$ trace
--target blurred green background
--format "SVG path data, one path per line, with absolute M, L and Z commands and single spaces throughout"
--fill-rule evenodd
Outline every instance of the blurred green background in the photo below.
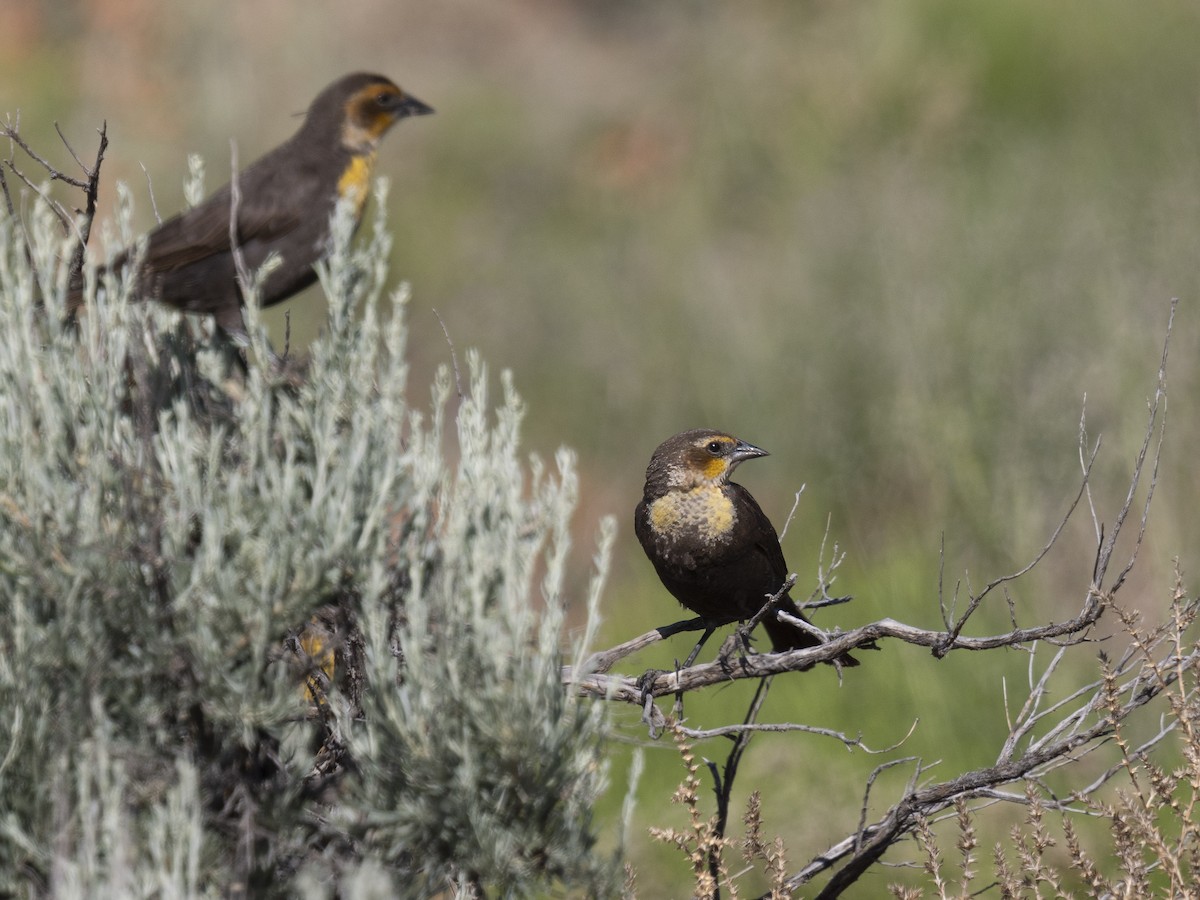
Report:
M 1078 433 L 1086 394 L 1088 433 L 1105 437 L 1093 484 L 1098 515 L 1109 522 L 1124 496 L 1156 371 L 1171 297 L 1181 297 L 1170 366 L 1170 425 L 1154 513 L 1133 589 L 1151 615 L 1166 605 L 1173 557 L 1194 568 L 1197 526 L 1197 227 L 1200 217 L 1200 6 L 1179 0 L 1144 5 L 1102 0 L 676 3 L 447 0 L 434 4 L 340 4 L 0 0 L 0 113 L 20 111 L 23 134 L 63 166 L 54 120 L 88 158 L 102 119 L 110 129 L 101 214 L 111 213 L 116 179 L 133 186 L 141 228 L 153 224 L 147 173 L 162 216 L 179 209 L 188 153 L 205 157 L 210 190 L 227 179 L 231 137 L 244 164 L 290 134 L 316 91 L 348 70 L 379 70 L 437 109 L 436 117 L 405 122 L 384 143 L 377 171 L 390 177 L 394 275 L 412 283 L 411 356 L 415 403 L 449 353 L 438 314 L 458 349 L 477 346 L 492 366 L 510 368 L 528 405 L 527 444 L 546 456 L 562 443 L 578 449 L 584 484 L 577 538 L 581 586 L 600 515 L 616 514 L 622 527 L 605 607 L 607 643 L 681 617 L 638 549 L 629 524 L 647 460 L 659 441 L 685 427 L 722 427 L 773 452 L 738 473 L 780 527 L 802 486 L 806 486 L 783 547 L 803 586 L 814 584 L 823 530 L 847 555 L 835 588 L 857 600 L 819 615 L 820 624 L 848 626 L 886 616 L 936 628 L 940 545 L 944 539 L 946 592 L 1020 568 L 1044 543 L 1078 487 Z M 901 751 L 875 758 L 814 736 L 763 736 L 752 749 L 738 786 L 765 786 L 767 832 L 783 834 L 796 866 L 855 826 L 864 779 L 879 762 L 904 754 L 942 761 L 933 778 L 992 762 L 1005 731 L 1003 689 L 1020 699 L 1029 660 L 1018 652 L 938 661 L 915 649 L 890 644 L 838 684 L 832 669 L 776 681 L 764 718 L 842 729 L 880 748 L 921 724 Z M 668 741 L 650 747 L 632 852 L 643 896 L 683 896 L 684 865 L 644 836 L 643 825 L 683 823 L 665 801 L 683 772 Z M 1087 590 L 1095 533 L 1083 509 L 1043 567 L 1011 594 L 1024 625 L 1071 615 Z M 741 685 L 688 701 L 690 724 L 704 728 L 741 718 L 749 691 Z M 306 340 L 321 326 L 322 300 L 313 292 L 290 304 L 295 335 Z M 625 671 L 668 665 L 691 648 L 686 635 L 628 662 Z M 873 813 L 885 808 L 911 772 L 897 770 L 875 787 Z M 626 745 L 616 747 L 611 823 L 624 790 Z M 646 739 L 633 713 L 619 716 L 617 732 L 632 744 Z M 978 628 L 1003 628 L 1008 610 L 999 597 Z M 700 751 L 723 760 L 723 741 Z M 875 875 L 874 891 L 902 872 Z

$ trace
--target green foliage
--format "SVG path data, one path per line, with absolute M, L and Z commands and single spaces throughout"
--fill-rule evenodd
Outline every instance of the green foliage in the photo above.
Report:
M 561 451 L 554 472 L 520 454 L 521 405 L 506 374 L 503 401 L 492 410 L 485 366 L 474 355 L 454 419 L 450 374 L 442 371 L 429 415 L 414 409 L 406 396 L 404 294 L 382 297 L 388 239 L 381 220 L 365 248 L 351 251 L 348 218 L 339 220 L 337 251 L 322 272 L 330 319 L 301 378 L 293 360 L 277 366 L 259 337 L 240 366 L 227 348 L 196 342 L 191 324 L 148 304 L 130 303 L 127 286 L 107 275 L 77 328 L 62 324 L 68 251 L 50 214 L 37 205 L 27 229 L 0 222 L 0 415 L 0 588 L 4 627 L 0 635 L 0 894 L 75 896 L 217 896 L 240 887 L 255 893 L 367 896 L 380 890 L 416 897 L 480 886 L 513 896 L 558 883 L 609 893 L 612 864 L 596 852 L 589 810 L 605 776 L 597 751 L 605 727 L 598 709 L 578 707 L 561 686 L 568 522 L 577 498 L 573 456 Z M 334 621 L 335 687 L 308 704 L 299 635 L 311 620 Z M 592 618 L 613 531 L 604 526 L 588 616 Z

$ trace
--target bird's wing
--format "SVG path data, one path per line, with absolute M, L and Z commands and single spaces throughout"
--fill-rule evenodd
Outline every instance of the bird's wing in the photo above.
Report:
M 144 268 L 151 271 L 170 271 L 230 250 L 230 195 L 228 189 L 223 189 L 202 204 L 168 221 L 151 234 L 144 262 Z M 256 202 L 239 204 L 237 215 L 237 240 L 242 246 L 254 240 L 271 241 L 282 237 L 297 227 L 303 218 L 295 212 L 273 203 L 264 203 L 260 197 Z
M 740 516 L 746 516 L 751 528 L 739 529 L 742 533 L 753 536 L 747 551 L 759 554 L 780 587 L 788 575 L 787 564 L 774 527 L 753 496 L 741 485 L 731 482 L 727 486 Z
M 647 501 L 644 497 L 637 505 L 634 516 L 634 531 L 640 543 L 648 552 L 652 544 L 652 539 L 649 533 L 649 527 L 647 515 Z
M 231 189 L 227 184 L 199 205 L 172 218 L 151 233 L 143 266 L 148 271 L 170 271 L 230 250 Z M 269 161 L 265 158 L 245 172 L 239 180 L 240 197 L 237 209 L 237 240 L 242 246 L 253 241 L 271 242 L 287 234 L 316 212 L 309 203 L 300 203 L 270 166 L 262 166 Z

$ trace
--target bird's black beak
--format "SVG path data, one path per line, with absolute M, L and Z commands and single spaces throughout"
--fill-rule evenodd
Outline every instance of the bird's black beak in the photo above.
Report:
M 769 452 L 746 442 L 739 440 L 735 446 L 732 455 L 732 462 L 737 463 L 746 460 L 770 455 Z
M 407 94 L 399 107 L 399 113 L 401 117 L 424 115 L 433 114 L 435 111 L 432 107 Z

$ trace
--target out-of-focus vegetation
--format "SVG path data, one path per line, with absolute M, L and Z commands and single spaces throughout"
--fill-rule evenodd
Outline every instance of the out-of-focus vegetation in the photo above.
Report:
M 457 0 L 408 8 L 378 1 L 299 9 L 280 0 L 231 8 L 206 0 L 171 9 L 146 0 L 57 4 L 10 0 L 13 28 L 0 29 L 0 112 L 19 109 L 27 138 L 49 149 L 56 119 L 83 154 L 102 118 L 110 124 L 105 198 L 118 177 L 144 192 L 146 165 L 162 215 L 176 211 L 187 153 L 204 154 L 214 188 L 235 136 L 242 161 L 280 141 L 320 86 L 353 68 L 384 71 L 438 110 L 436 117 L 401 125 L 383 146 L 379 171 L 392 177 L 393 270 L 412 282 L 410 360 L 417 385 L 450 356 L 434 308 L 458 347 L 477 346 L 493 365 L 511 367 L 530 408 L 527 433 L 542 451 L 566 443 L 579 450 L 584 502 L 578 544 L 590 547 L 597 516 L 614 511 L 627 523 L 653 446 L 685 426 L 723 427 L 774 452 L 738 473 L 780 526 L 801 484 L 807 485 L 783 547 L 803 584 L 814 580 L 823 529 L 849 553 L 838 586 L 858 598 L 818 621 L 855 623 L 886 615 L 933 626 L 942 540 L 947 592 L 967 572 L 975 583 L 1022 566 L 1045 541 L 1073 494 L 1079 473 L 1076 444 L 1085 393 L 1088 431 L 1105 439 L 1093 479 L 1102 515 L 1118 505 L 1142 426 L 1171 296 L 1181 296 L 1170 375 L 1169 443 L 1140 576 L 1160 587 L 1200 541 L 1196 517 L 1200 318 L 1196 245 L 1200 210 L 1200 10 L 1181 0 L 1142 6 L 1103 0 L 959 2 L 664 4 Z M 766 716 L 844 729 L 884 746 L 922 720 L 904 752 L 957 765 L 987 761 L 1004 726 L 1000 672 L 972 657 L 936 661 L 911 649 L 886 648 L 838 686 L 831 670 L 776 683 Z M 794 847 L 814 847 L 854 825 L 861 782 L 878 762 L 822 740 L 761 738 L 741 775 L 748 787 L 770 779 L 764 826 Z M 625 527 L 607 602 L 607 636 L 614 641 L 679 616 Z M 1035 583 L 1012 600 L 1043 605 L 1048 620 L 1076 602 L 1090 565 L 1091 523 L 1078 519 Z M 669 745 L 649 754 L 641 817 L 658 823 L 679 762 Z M 746 703 L 741 687 L 687 707 L 698 725 L 729 721 Z M 664 866 L 643 864 L 639 884 L 650 897 L 674 882 Z M 293 330 L 310 335 L 321 319 L 308 299 L 293 304 Z M 663 665 L 690 649 L 679 637 L 637 664 Z M 1011 659 L 1009 679 L 1025 678 L 1025 659 Z M 637 741 L 645 732 L 631 719 L 622 731 Z

